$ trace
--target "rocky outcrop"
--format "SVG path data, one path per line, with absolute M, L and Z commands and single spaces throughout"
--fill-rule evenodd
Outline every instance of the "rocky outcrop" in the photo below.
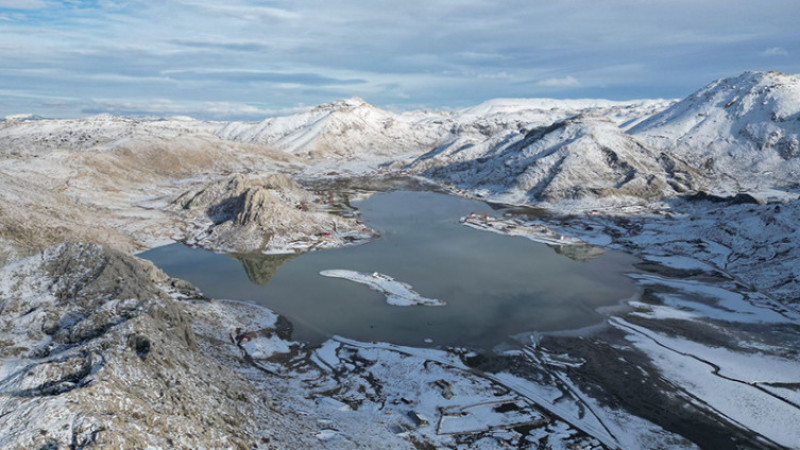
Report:
M 255 443 L 253 416 L 267 407 L 262 394 L 256 393 L 248 382 L 199 352 L 189 317 L 174 297 L 195 297 L 200 295 L 185 282 L 169 278 L 150 263 L 95 244 L 65 244 L 50 248 L 40 254 L 0 269 L 0 327 L 4 341 L 0 348 L 0 415 L 3 423 L 0 448 L 146 448 L 250 448 Z
M 298 250 L 304 250 L 328 243 L 368 239 L 374 235 L 372 231 L 353 220 L 325 212 L 319 204 L 320 200 L 284 175 L 274 174 L 264 177 L 250 178 L 240 173 L 227 178 L 209 183 L 186 192 L 172 202 L 173 208 L 182 213 L 189 220 L 193 219 L 202 226 L 202 231 L 195 233 L 187 239 L 189 243 L 225 251 L 242 253 L 255 252 L 288 253 Z

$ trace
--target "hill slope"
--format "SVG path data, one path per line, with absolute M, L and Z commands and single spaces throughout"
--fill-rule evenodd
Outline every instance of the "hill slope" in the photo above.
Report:
M 494 199 L 516 203 L 525 203 L 535 201 L 552 202 L 590 198 L 621 197 L 649 200 L 662 198 L 697 189 L 702 183 L 700 174 L 678 159 L 648 147 L 623 131 L 613 122 L 585 116 L 579 116 L 519 134 L 485 150 L 480 157 L 426 170 L 423 174 L 453 182 L 462 188 L 484 190 Z
M 425 152 L 438 148 L 449 148 L 467 142 L 480 142 L 494 136 L 532 126 L 547 124 L 581 113 L 601 113 L 619 123 L 634 122 L 666 107 L 669 103 L 662 100 L 648 100 L 625 102 L 597 100 L 507 99 L 494 99 L 466 109 L 437 113 L 422 111 L 397 114 L 372 106 L 357 97 L 321 105 L 306 112 L 284 117 L 270 118 L 258 123 L 231 122 L 217 132 L 222 139 L 268 145 L 293 153 L 304 153 L 311 157 L 330 156 L 346 157 L 393 156 Z
M 717 80 L 667 109 L 632 128 L 629 132 L 657 148 L 670 151 L 719 176 L 727 177 L 734 189 L 750 189 L 775 184 L 795 184 L 800 164 L 800 77 L 773 72 L 747 72 L 737 77 Z

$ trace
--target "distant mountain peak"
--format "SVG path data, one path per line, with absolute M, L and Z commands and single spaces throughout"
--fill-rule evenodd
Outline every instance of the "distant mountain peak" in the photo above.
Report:
M 746 116 L 749 123 L 764 120 L 779 122 L 800 115 L 800 77 L 776 72 L 747 71 L 738 76 L 716 80 L 665 110 L 631 129 L 633 134 L 675 125 L 681 121 L 684 125 L 678 128 L 691 131 L 713 113 L 718 113 L 716 119 L 722 127 L 724 123 L 720 122 L 741 119 Z M 673 133 L 678 130 L 664 130 L 660 131 Z
M 34 114 L 15 114 L 13 115 L 9 115 L 5 117 L 5 121 L 11 122 L 14 121 L 18 122 L 27 121 L 31 121 L 44 120 L 45 118 L 41 116 Z
M 350 98 L 337 100 L 329 103 L 322 104 L 314 108 L 313 110 L 339 110 L 356 108 L 363 107 L 374 107 L 368 103 L 360 97 L 352 97 Z

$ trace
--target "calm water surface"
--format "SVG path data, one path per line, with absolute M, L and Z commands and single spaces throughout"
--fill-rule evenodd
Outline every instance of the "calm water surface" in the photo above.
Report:
M 636 286 L 623 274 L 633 272 L 634 258 L 623 253 L 607 252 L 588 262 L 577 261 L 557 253 L 550 247 L 519 237 L 508 237 L 469 228 L 458 223 L 459 218 L 470 213 L 490 210 L 484 203 L 434 193 L 401 191 L 377 194 L 357 205 L 364 220 L 383 235 L 381 239 L 364 245 L 309 253 L 299 256 L 225 256 L 177 244 L 142 253 L 171 276 L 191 281 L 210 297 L 249 300 L 259 303 L 287 317 L 295 326 L 294 339 L 315 344 L 333 335 L 368 341 L 377 340 L 416 346 L 459 345 L 488 350 L 511 335 L 523 332 L 573 329 L 599 323 L 603 318 L 594 310 L 600 306 L 616 304 L 636 293 Z M 347 269 L 371 273 L 380 272 L 410 284 L 423 296 L 446 300 L 447 307 L 398 307 L 387 305 L 383 296 L 362 285 L 347 280 L 322 277 L 319 272 L 327 269 Z

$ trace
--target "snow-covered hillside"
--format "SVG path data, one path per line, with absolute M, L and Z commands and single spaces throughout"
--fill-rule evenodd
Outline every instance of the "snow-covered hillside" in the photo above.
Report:
M 220 125 L 213 122 L 206 122 L 184 117 L 162 118 L 130 118 L 105 114 L 85 118 L 66 120 L 51 120 L 36 118 L 29 118 L 25 120 L 10 120 L 0 121 L 0 155 L 41 155 L 54 150 L 68 150 L 75 151 L 96 150 L 100 151 L 109 150 L 131 141 L 150 139 L 170 140 L 188 136 L 201 136 L 207 139 L 217 140 L 213 133 Z
M 357 97 L 318 106 L 306 112 L 284 117 L 270 117 L 259 123 L 235 122 L 226 125 L 217 133 L 222 139 L 269 145 L 293 153 L 307 153 L 314 156 L 320 155 L 352 156 L 364 152 L 375 153 L 385 155 L 413 151 L 430 147 L 449 133 L 442 125 L 431 123 L 420 125 L 416 116 L 395 114 L 370 105 Z
M 591 117 L 579 116 L 512 136 L 493 146 L 484 146 L 477 155 L 473 150 L 471 159 L 429 169 L 423 174 L 451 182 L 464 189 L 481 191 L 492 199 L 520 204 L 538 201 L 552 202 L 587 198 L 629 197 L 631 201 L 658 199 L 698 189 L 702 184 L 702 177 L 685 163 L 663 152 L 653 150 L 626 133 L 613 122 Z M 425 166 L 427 157 L 421 157 L 419 163 Z
M 508 122 L 513 121 L 531 124 L 550 123 L 580 114 L 592 114 L 602 116 L 617 123 L 622 127 L 626 128 L 670 106 L 674 101 L 660 99 L 648 100 L 615 101 L 599 99 L 553 99 L 543 98 L 521 99 L 504 99 L 500 98 L 487 101 L 475 106 L 455 111 L 453 115 L 454 120 L 460 123 L 477 122 L 483 120 L 499 123 L 503 121 Z
M 185 117 L 148 117 L 132 118 L 102 114 L 81 119 L 51 120 L 29 116 L 9 117 L 0 122 L 0 152 L 7 155 L 41 155 L 57 150 L 82 151 L 108 151 L 133 142 L 171 141 L 177 139 L 192 138 L 219 145 L 225 142 L 235 142 L 273 147 L 284 151 L 314 158 L 330 157 L 363 159 L 376 157 L 385 159 L 401 155 L 422 153 L 441 146 L 461 145 L 461 141 L 478 142 L 506 132 L 547 124 L 579 114 L 597 114 L 621 124 L 635 123 L 668 106 L 671 102 L 660 100 L 646 100 L 623 102 L 596 100 L 508 99 L 491 100 L 467 109 L 440 112 L 422 111 L 395 113 L 373 106 L 357 97 L 321 105 L 304 112 L 286 116 L 267 118 L 260 122 L 208 122 Z
M 420 111 L 397 114 L 372 106 L 357 97 L 322 105 L 303 113 L 285 117 L 269 118 L 259 123 L 231 122 L 217 132 L 222 139 L 270 145 L 293 153 L 306 153 L 310 156 L 329 156 L 364 157 L 370 155 L 392 156 L 424 152 L 439 147 L 450 147 L 462 141 L 479 142 L 505 132 L 518 130 L 525 127 L 543 125 L 581 113 L 600 114 L 621 124 L 635 122 L 667 107 L 671 103 L 663 100 L 647 100 L 624 102 L 596 100 L 508 99 L 491 100 L 469 108 L 447 112 L 434 112 Z
M 773 184 L 795 184 L 800 170 L 800 77 L 773 72 L 747 72 L 737 77 L 717 80 L 669 108 L 632 128 L 631 133 L 658 148 L 686 157 L 698 166 L 733 183 L 731 189 L 751 189 Z
M 35 448 L 64 448 L 71 442 L 74 448 L 110 447 L 121 448 L 173 448 L 176 442 L 193 448 L 212 447 L 246 448 L 254 439 L 252 417 L 259 409 L 250 401 L 259 395 L 238 375 L 198 350 L 197 340 L 191 328 L 191 319 L 175 300 L 193 292 L 184 281 L 171 280 L 148 262 L 102 246 L 72 243 L 53 247 L 40 255 L 0 269 L 0 328 L 3 332 L 0 350 L 0 447 L 10 449 Z

